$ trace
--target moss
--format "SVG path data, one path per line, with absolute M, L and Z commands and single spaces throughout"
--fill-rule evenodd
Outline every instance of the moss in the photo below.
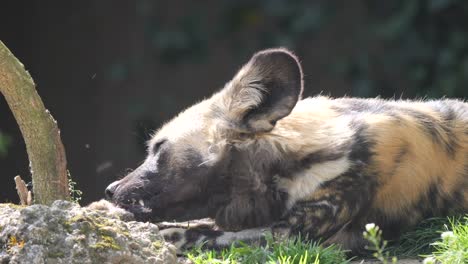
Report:
M 86 216 L 81 214 L 78 214 L 74 216 L 68 220 L 71 223 L 81 222 L 84 221 L 88 221 L 87 217 Z
M 110 236 L 102 235 L 99 239 L 99 240 L 96 244 L 89 246 L 92 248 L 98 250 L 102 249 L 106 249 L 121 250 L 121 249 L 120 245 L 117 244 L 114 238 Z
M 112 231 L 118 234 L 122 235 L 126 237 L 130 237 L 130 234 L 127 229 L 121 226 L 117 225 L 113 222 L 105 218 L 101 217 L 97 217 L 93 223 L 98 230 L 98 231 L 102 233 L 107 234 L 111 233 L 111 230 L 107 229 L 110 227 L 112 228 Z
M 94 232 L 101 236 L 115 236 L 115 234 L 119 234 L 130 238 L 130 233 L 124 227 L 117 225 L 113 222 L 103 217 L 91 215 L 83 215 L 79 214 L 62 223 L 64 227 L 69 233 L 73 231 L 73 226 L 80 228 L 79 232 L 87 236 L 90 232 Z
M 73 217 L 69 219 L 63 219 L 65 220 L 61 223 L 62 225 L 63 226 L 64 226 L 67 231 L 71 232 L 72 230 L 72 225 L 77 222 L 78 222 L 78 220 L 75 215 L 75 217 Z
M 73 227 L 79 227 L 82 234 L 87 235 L 91 233 L 96 233 L 98 237 L 98 242 L 90 246 L 92 248 L 97 250 L 106 249 L 120 250 L 121 246 L 117 243 L 114 237 L 118 234 L 128 237 L 130 237 L 130 234 L 126 228 L 122 226 L 117 225 L 112 221 L 106 218 L 97 215 L 89 214 L 80 214 L 74 216 L 63 223 L 63 225 L 69 232 L 73 232 Z
M 66 230 L 70 233 L 74 230 L 73 229 L 74 224 L 80 223 L 79 228 L 80 226 L 80 233 L 87 235 L 92 229 L 91 222 L 90 224 L 90 219 L 83 215 L 77 215 L 65 221 L 62 224 Z
M 61 258 L 65 257 L 65 254 L 63 252 L 57 251 L 59 252 L 49 252 L 48 255 L 49 258 Z
M 153 248 L 158 251 L 159 250 L 163 247 L 163 245 L 161 241 L 156 241 L 152 243 Z
M 109 219 L 103 217 L 92 215 L 76 215 L 63 223 L 63 227 L 64 226 L 68 232 L 73 232 L 73 227 L 72 229 L 73 224 L 80 223 L 81 233 L 86 234 L 93 230 L 97 232 L 98 234 L 103 235 L 113 235 L 113 232 L 122 235 L 126 237 L 130 237 L 130 234 L 127 229 L 121 226 L 117 225 Z M 113 230 L 109 230 L 110 227 Z

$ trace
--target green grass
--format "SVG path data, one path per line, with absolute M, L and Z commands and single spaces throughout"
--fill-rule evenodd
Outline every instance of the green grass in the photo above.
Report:
M 440 239 L 433 244 L 434 249 L 432 255 L 428 257 L 425 263 L 460 264 L 464 263 L 468 263 L 468 216 L 466 216 L 462 219 L 454 219 L 450 220 L 450 224 L 446 226 L 446 231 L 440 235 Z
M 195 264 L 235 264 L 239 263 L 246 264 L 266 263 L 273 264 L 342 264 L 349 263 L 344 251 L 335 246 L 323 247 L 315 242 L 301 242 L 301 238 L 293 238 L 282 242 L 274 241 L 269 235 L 266 245 L 261 247 L 250 246 L 239 243 L 219 252 L 213 250 L 205 251 L 199 248 L 193 250 L 187 254 L 188 258 Z
M 387 246 L 383 245 L 386 250 L 382 254 L 390 263 L 391 257 L 395 256 L 400 260 L 404 258 L 427 257 L 426 263 L 438 263 L 447 264 L 468 263 L 468 215 L 464 217 L 442 218 L 433 218 L 425 220 L 414 229 L 403 234 L 400 240 Z M 349 263 L 344 251 L 335 246 L 325 247 L 321 246 L 316 242 L 301 242 L 300 238 L 283 241 L 274 241 L 269 235 L 266 245 L 262 247 L 250 246 L 240 243 L 222 251 L 204 250 L 198 248 L 191 251 L 186 255 L 195 264 L 233 264 L 242 263 L 251 264 L 255 263 L 282 264 L 302 264 L 306 263 L 321 264 Z M 371 251 L 368 259 L 373 257 Z
M 396 242 L 391 244 L 388 248 L 390 255 L 402 257 L 418 257 L 418 256 L 431 254 L 434 248 L 433 249 L 432 243 L 433 243 L 440 239 L 440 235 L 446 226 L 450 223 L 448 218 L 431 218 L 423 221 L 417 227 L 402 234 L 401 238 Z

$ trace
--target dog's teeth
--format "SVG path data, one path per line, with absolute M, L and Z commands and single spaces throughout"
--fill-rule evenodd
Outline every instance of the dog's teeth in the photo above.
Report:
M 144 207 L 144 202 L 141 198 L 139 201 L 139 204 Z
M 132 198 L 131 200 L 133 205 L 137 204 L 136 203 L 136 199 Z

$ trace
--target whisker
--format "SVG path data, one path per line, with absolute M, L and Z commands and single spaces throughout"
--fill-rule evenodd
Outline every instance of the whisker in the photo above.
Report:
M 210 158 L 212 159 L 208 159 L 199 164 L 198 167 L 200 167 L 207 163 L 214 161 L 214 158 Z

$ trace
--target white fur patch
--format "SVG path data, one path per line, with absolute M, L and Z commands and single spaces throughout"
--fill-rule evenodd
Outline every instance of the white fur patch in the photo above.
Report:
M 160 233 L 163 237 L 168 238 L 172 237 L 177 234 L 177 237 L 180 239 L 176 241 L 173 241 L 169 239 L 168 242 L 172 243 L 177 249 L 181 249 L 187 242 L 185 235 L 186 229 L 182 228 L 169 228 L 167 229 L 161 230 Z M 201 236 L 201 240 L 202 239 L 205 237 Z
M 230 245 L 234 242 L 237 241 L 246 241 L 258 239 L 262 238 L 262 237 L 266 232 L 271 231 L 267 228 L 256 228 L 252 229 L 248 229 L 236 232 L 225 232 L 220 236 L 216 239 L 216 245 L 223 246 Z
M 287 203 L 288 208 L 291 208 L 297 201 L 309 198 L 320 185 L 324 182 L 335 178 L 350 169 L 351 163 L 346 156 L 337 160 L 323 162 L 319 164 L 314 164 L 308 169 L 300 172 L 294 175 L 290 179 L 286 178 L 278 178 L 278 187 L 287 192 L 289 196 Z

